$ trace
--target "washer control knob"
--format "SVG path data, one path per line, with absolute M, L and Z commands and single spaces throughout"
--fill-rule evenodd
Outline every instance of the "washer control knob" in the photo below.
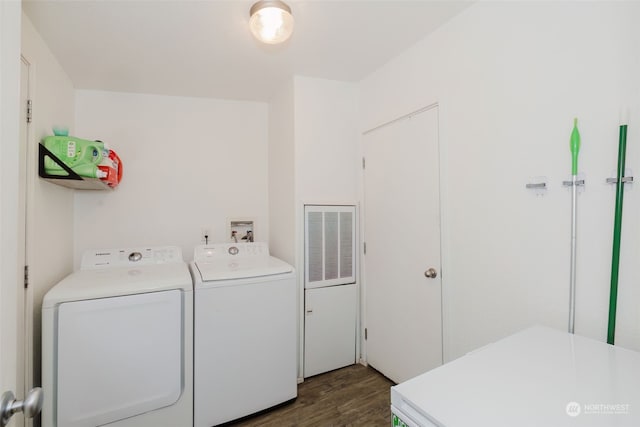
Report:
M 229 247 L 228 252 L 231 255 L 236 255 L 240 252 L 239 251 L 238 247 L 234 246 L 230 246 L 232 247 Z
M 139 252 L 131 252 L 128 257 L 129 261 L 133 262 L 137 262 L 141 260 L 142 258 L 142 254 Z

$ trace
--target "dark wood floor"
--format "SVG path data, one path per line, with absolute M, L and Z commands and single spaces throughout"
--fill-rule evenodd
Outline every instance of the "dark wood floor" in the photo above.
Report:
M 358 365 L 348 367 L 306 379 L 298 388 L 298 397 L 294 402 L 234 424 L 235 426 L 250 427 L 269 427 L 298 426 L 302 427 L 321 426 L 349 426 L 386 427 L 390 425 L 390 387 L 394 384 L 374 369 Z

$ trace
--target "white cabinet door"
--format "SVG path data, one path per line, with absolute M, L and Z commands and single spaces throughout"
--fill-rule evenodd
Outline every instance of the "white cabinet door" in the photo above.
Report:
M 356 319 L 356 284 L 335 286 L 305 290 L 305 331 L 304 354 L 304 378 L 308 377 L 356 363 L 355 362 Z
M 435 107 L 384 126 L 366 134 L 363 141 L 366 165 L 364 172 L 365 199 L 364 210 L 366 253 L 364 260 L 365 265 L 366 323 L 367 332 L 366 353 L 367 362 L 395 382 L 401 382 L 440 365 L 442 361 L 442 329 L 441 312 L 439 164 L 438 133 L 438 109 Z M 425 272 L 432 268 L 438 275 L 428 279 Z

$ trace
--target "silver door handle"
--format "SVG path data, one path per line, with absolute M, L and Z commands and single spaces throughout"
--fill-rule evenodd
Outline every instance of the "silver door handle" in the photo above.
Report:
M 436 278 L 437 276 L 437 272 L 434 268 L 430 268 L 424 272 L 425 276 L 425 277 L 430 278 Z
M 22 412 L 26 418 L 32 418 L 41 411 L 43 402 L 43 393 L 41 388 L 37 387 L 29 392 L 23 401 L 19 401 L 15 399 L 15 395 L 10 391 L 6 391 L 0 398 L 0 427 L 4 427 L 8 424 L 11 417 L 18 412 Z

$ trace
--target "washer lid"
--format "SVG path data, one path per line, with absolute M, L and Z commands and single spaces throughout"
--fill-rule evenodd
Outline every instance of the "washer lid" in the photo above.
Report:
M 228 259 L 214 259 L 207 261 L 196 261 L 195 265 L 200 277 L 203 282 L 239 279 L 266 276 L 289 273 L 293 271 L 293 267 L 280 259 L 270 256 L 265 257 Z
M 50 290 L 45 296 L 43 303 L 43 308 L 52 307 L 63 302 L 102 298 L 125 295 L 130 295 L 174 289 L 192 290 L 192 281 L 186 262 L 149 265 L 141 265 L 134 267 L 122 267 L 92 270 L 80 270 L 69 275 Z

